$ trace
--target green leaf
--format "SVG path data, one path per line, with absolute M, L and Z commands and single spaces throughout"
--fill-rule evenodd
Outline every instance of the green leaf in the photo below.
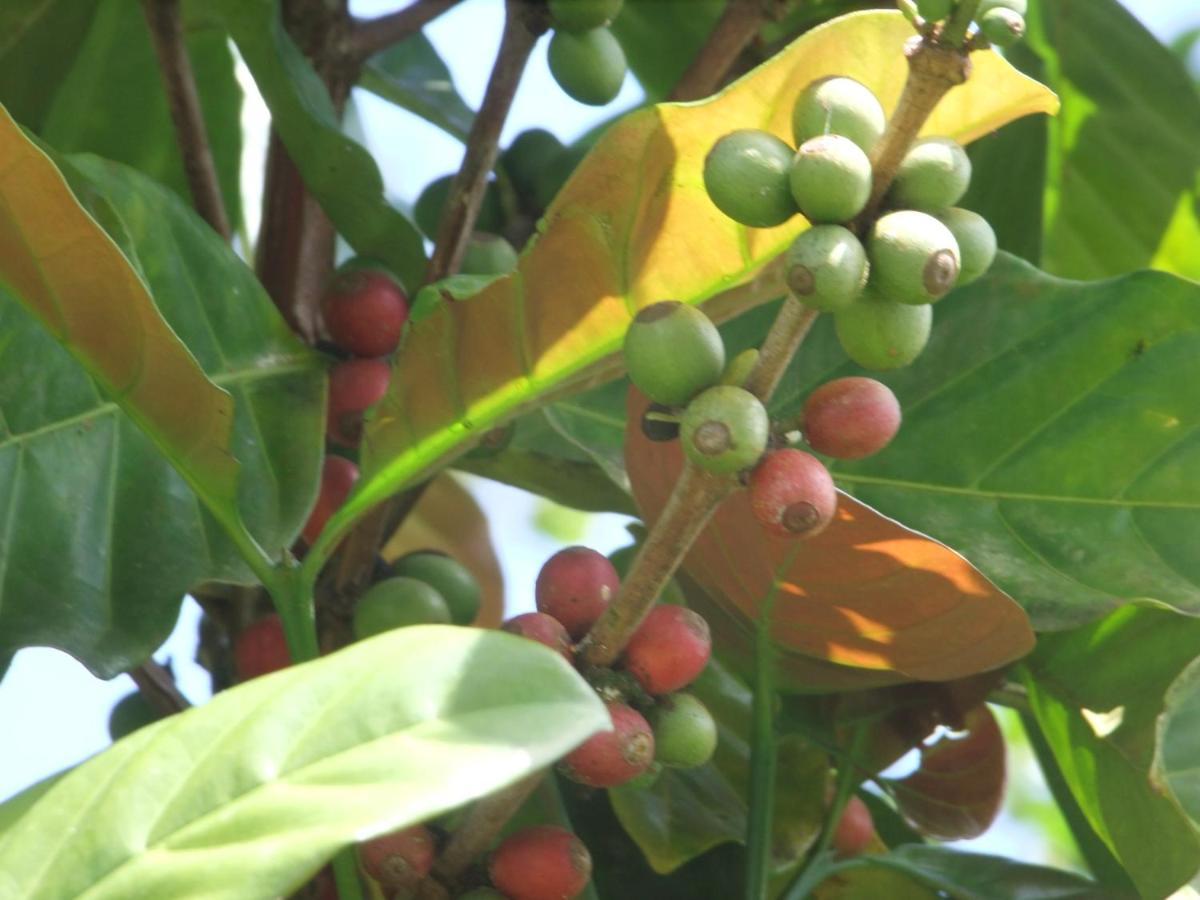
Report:
M 1194 659 L 1183 671 L 1172 684 L 1166 693 L 1163 713 L 1159 720 L 1158 739 L 1158 757 L 1155 764 L 1155 778 L 1166 783 L 1194 824 L 1200 824 L 1200 769 L 1197 765 L 1197 754 L 1200 749 L 1200 659 Z
M 143 728 L 61 778 L 0 836 L 0 896 L 108 898 L 195 896 L 201 883 L 204 897 L 252 900 L 290 894 L 340 847 L 423 820 L 502 787 L 546 765 L 607 724 L 608 716 L 594 692 L 558 655 L 525 640 L 499 632 L 441 626 L 401 628 L 316 661 L 256 679 L 215 697 L 210 703 Z
M 1169 759 L 1174 760 L 1190 735 L 1181 697 L 1190 692 L 1191 673 L 1187 672 L 1167 701 L 1168 691 L 1195 658 L 1200 641 L 1200 622 L 1163 609 L 1129 606 L 1083 629 L 1042 637 L 1024 675 L 1033 713 L 1068 786 L 1092 828 L 1130 875 L 1142 896 L 1165 897 L 1192 878 L 1200 864 L 1200 834 L 1173 793 L 1171 779 L 1164 780 L 1157 764 L 1159 727 L 1170 729 L 1174 716 L 1180 712 L 1179 729 L 1171 740 Z M 1188 765 L 1194 765 L 1195 747 L 1190 747 Z M 1177 772 L 1174 762 L 1165 767 Z
M 184 591 L 201 580 L 248 580 L 247 565 L 172 464 L 200 468 L 206 440 L 217 448 L 211 451 L 218 484 L 262 546 L 278 551 L 292 542 L 313 500 L 323 447 L 324 375 L 320 360 L 294 338 L 250 271 L 175 194 L 131 170 L 85 156 L 70 165 L 131 255 L 137 274 L 73 201 L 61 185 L 22 170 L 36 192 L 34 210 L 50 214 L 55 236 L 77 234 L 76 248 L 89 251 L 85 261 L 54 260 L 89 276 L 79 283 L 80 303 L 105 298 L 110 317 L 87 319 L 88 335 L 108 346 L 119 363 L 144 358 L 135 387 L 114 399 L 89 378 L 70 353 L 26 309 L 11 285 L 0 288 L 0 608 L 0 657 L 31 644 L 55 645 L 77 657 L 100 677 L 110 677 L 146 659 L 170 632 Z M 141 402 L 142 391 L 148 396 L 146 414 L 167 419 L 161 436 L 153 442 L 122 409 Z M 146 317 L 163 315 L 167 324 L 147 318 L 138 332 L 119 313 L 136 309 L 134 295 L 115 292 L 119 283 L 141 293 Z M 195 391 L 161 360 L 169 350 L 194 369 Z M 204 426 L 209 395 L 218 405 L 210 422 L 228 424 L 225 438 Z M 241 479 L 233 482 L 232 459 L 241 463 Z M 4 251 L 0 258 L 11 263 L 20 257 Z
M 413 224 L 387 202 L 380 170 L 368 152 L 343 134 L 325 86 L 283 28 L 275 0 L 215 0 L 212 6 L 230 32 L 272 114 L 272 124 L 284 142 L 305 183 L 345 239 L 359 254 L 380 260 L 389 266 L 411 290 L 421 283 L 426 263 L 422 238 Z
M 451 73 L 428 38 L 420 32 L 372 58 L 363 69 L 360 85 L 380 97 L 414 113 L 464 143 L 474 120 L 474 113 L 461 97 L 455 87 Z
M 625 0 L 621 12 L 610 26 L 620 42 L 630 68 L 652 102 L 666 98 L 708 37 L 725 8 L 727 0 Z M 670 40 L 664 41 L 664 35 L 670 35 Z

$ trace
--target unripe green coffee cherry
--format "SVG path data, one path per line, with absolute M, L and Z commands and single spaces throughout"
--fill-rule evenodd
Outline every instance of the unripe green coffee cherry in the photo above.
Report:
M 868 287 L 853 304 L 835 314 L 835 329 L 842 347 L 850 358 L 864 368 L 876 370 L 888 370 L 908 365 L 918 357 L 928 341 L 932 322 L 932 307 L 928 305 L 912 306 L 881 298 Z
M 694 463 L 707 471 L 717 474 L 731 474 L 754 465 L 765 450 L 769 434 L 769 419 L 763 404 L 751 393 L 741 388 L 730 386 L 716 386 L 704 391 L 687 406 L 681 424 L 681 440 L 685 454 Z
M 905 304 L 927 304 L 938 300 L 956 284 L 960 269 L 960 257 L 957 242 L 949 229 L 931 215 L 913 210 L 901 210 L 884 215 L 875 222 L 866 245 L 871 268 L 870 283 L 884 297 Z
M 1002 48 L 1007 48 L 1019 42 L 1024 35 L 1026 26 L 1024 17 L 1011 9 L 997 8 L 991 10 L 981 17 L 978 22 L 981 34 L 993 45 Z
M 866 153 L 851 140 L 842 136 L 833 134 L 815 137 L 803 143 L 797 151 L 789 173 L 789 183 L 792 194 L 802 213 L 813 223 L 838 223 L 850 221 L 862 211 L 870 195 L 872 184 L 872 168 Z
M 670 406 L 682 406 L 703 389 L 717 383 L 722 373 L 725 362 L 724 346 L 718 329 L 700 309 L 674 301 L 663 301 L 644 308 L 636 316 L 625 337 L 623 353 L 628 373 L 634 384 L 653 401 Z
M 789 186 L 789 173 L 794 153 L 786 143 L 774 135 L 764 131 L 745 129 L 727 134 L 717 141 L 706 157 L 703 174 L 705 187 L 713 203 L 727 216 L 744 225 L 761 228 L 778 226 L 797 213 L 797 208 Z
M 481 604 L 481 588 L 473 574 L 463 565 L 451 556 L 432 550 L 425 550 L 411 553 L 396 560 L 392 567 L 396 575 L 418 579 L 433 587 L 442 597 L 450 613 L 451 620 L 454 624 L 467 625 L 475 620 Z
M 623 4 L 623 0 L 549 0 L 549 6 L 554 28 L 574 32 L 584 31 L 607 25 L 617 16 Z
M 956 207 L 940 211 L 936 216 L 952 233 L 958 246 L 960 255 L 960 271 L 956 284 L 960 286 L 974 281 L 989 269 L 997 253 L 997 241 L 994 231 L 984 217 L 972 211 Z
M 744 387 L 759 359 L 760 353 L 757 348 L 750 348 L 742 351 L 729 362 L 721 376 L 719 383 L 723 385 L 729 385 L 739 387 Z
M 835 134 L 847 137 L 868 154 L 885 131 L 886 116 L 878 100 L 868 87 L 853 79 L 842 76 L 832 76 L 812 82 L 801 92 L 793 108 L 792 123 L 795 143 L 799 145 L 812 138 L 826 134 Z
M 981 0 L 976 12 L 976 21 L 994 9 L 1001 8 L 1008 9 L 1022 16 L 1027 15 L 1027 0 Z
M 620 44 L 608 28 L 598 27 L 590 30 L 575 33 L 568 31 L 555 31 L 549 46 L 548 61 L 552 75 L 564 92 L 577 101 L 589 105 L 602 106 L 612 101 L 619 93 L 627 71 L 626 59 Z
M 918 140 L 902 160 L 889 193 L 889 200 L 894 207 L 933 210 L 952 206 L 960 200 L 969 186 L 972 169 L 970 160 L 965 151 L 957 142 L 945 137 L 932 137 Z
M 516 250 L 506 239 L 498 235 L 476 232 L 469 240 L 459 270 L 461 274 L 488 275 L 503 275 L 513 271 L 516 267 L 518 258 Z
M 655 760 L 666 766 L 678 768 L 694 768 L 706 764 L 715 752 L 718 739 L 717 725 L 707 707 L 692 694 L 679 692 L 661 699 L 650 716 L 650 720 L 655 736 Z
M 786 278 L 789 289 L 794 296 L 811 308 L 831 312 L 849 305 L 862 290 L 867 280 L 868 266 L 866 253 L 861 243 L 853 233 L 840 225 L 819 225 L 811 228 L 797 237 L 787 252 L 786 261 Z
M 545 129 L 535 128 L 524 131 L 515 138 L 501 156 L 501 162 L 518 193 L 525 197 L 533 198 L 536 194 L 536 188 L 540 176 L 564 151 L 564 147 L 557 137 Z
M 417 225 L 426 236 L 433 239 L 453 181 L 453 175 L 446 175 L 432 181 L 423 189 L 414 206 L 413 217 Z M 504 217 L 498 193 L 492 181 L 486 189 L 475 228 L 488 232 L 497 232 L 503 228 Z
M 414 578 L 401 576 L 383 580 L 372 586 L 357 602 L 353 619 L 353 629 L 357 639 L 362 640 L 395 628 L 421 624 L 447 624 L 451 622 L 450 610 L 440 593 L 430 585 Z
M 924 19 L 931 22 L 943 20 L 949 16 L 954 4 L 953 0 L 917 0 L 917 7 L 919 15 Z
M 158 713 L 140 691 L 136 691 L 120 699 L 111 709 L 108 721 L 108 729 L 111 738 L 114 742 L 155 721 L 160 717 Z

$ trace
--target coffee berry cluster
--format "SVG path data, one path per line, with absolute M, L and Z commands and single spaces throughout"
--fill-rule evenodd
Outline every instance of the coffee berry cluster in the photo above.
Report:
M 974 21 L 977 37 L 982 37 L 988 44 L 1006 49 L 1020 40 L 1025 32 L 1025 16 L 1027 12 L 1027 0 L 982 0 L 976 11 Z M 945 21 L 954 11 L 957 0 L 916 0 L 917 13 L 928 25 Z

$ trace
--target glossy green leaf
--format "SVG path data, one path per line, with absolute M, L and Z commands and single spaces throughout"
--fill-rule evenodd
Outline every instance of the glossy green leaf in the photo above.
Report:
M 65 348 L 29 313 L 13 282 L 0 289 L 0 642 L 0 658 L 29 644 L 48 644 L 68 651 L 101 677 L 110 677 L 146 659 L 172 629 L 184 591 L 202 579 L 248 580 L 246 564 L 172 464 L 200 468 L 210 456 L 216 483 L 262 546 L 277 551 L 292 542 L 314 497 L 322 450 L 325 381 L 322 363 L 292 336 L 251 272 L 175 194 L 129 169 L 81 156 L 68 164 L 136 265 L 137 273 L 98 227 L 42 169 L 8 170 L 34 192 L 29 209 L 52 216 L 54 240 L 75 234 L 74 251 L 85 255 L 48 258 L 83 280 L 64 281 L 94 313 L 78 327 L 139 378 L 116 402 L 71 357 L 88 346 Z M 144 393 L 151 399 L 139 419 L 157 416 L 165 422 L 155 442 L 121 408 L 136 409 Z M 21 216 L 28 235 L 40 218 Z M 234 484 L 233 458 L 241 464 L 241 478 Z M 5 251 L 0 258 L 11 264 L 22 257 Z M 122 318 L 137 311 L 140 301 L 144 320 Z
M 423 118 L 455 138 L 465 142 L 475 114 L 461 97 L 455 87 L 451 73 L 429 40 L 419 32 L 374 57 L 364 66 L 360 85 L 378 96 Z
M 1159 721 L 1158 744 L 1158 758 L 1156 762 L 1156 778 L 1165 782 L 1193 823 L 1200 824 L 1200 767 L 1196 764 L 1200 752 L 1200 658 L 1189 664 L 1171 686 L 1166 695 L 1163 713 Z
M 705 42 L 726 7 L 726 0 L 625 0 L 620 13 L 612 24 L 612 30 L 620 42 L 630 68 L 651 101 L 658 101 L 666 98 Z M 670 41 L 664 41 L 663 35 L 670 35 Z
M 1092 828 L 1123 866 L 1143 896 L 1165 897 L 1190 880 L 1200 866 L 1200 835 L 1156 763 L 1160 728 L 1169 728 L 1181 693 L 1173 693 L 1170 705 L 1165 698 L 1180 675 L 1194 661 L 1200 644 L 1200 621 L 1163 609 L 1128 606 L 1083 629 L 1043 637 L 1024 674 L 1034 715 L 1068 786 Z M 1182 729 L 1171 743 L 1171 758 L 1176 760 L 1188 728 L 1186 712 L 1179 719 Z M 1190 673 L 1178 682 L 1184 696 L 1189 692 Z
M 283 28 L 275 0 L 216 0 L 211 4 L 232 36 L 272 115 L 272 124 L 284 142 L 305 183 L 343 237 L 359 254 L 384 261 L 411 289 L 421 282 L 425 263 L 423 240 L 413 224 L 387 202 L 378 166 L 366 150 L 343 134 L 325 86 Z
M 425 819 L 500 788 L 556 759 L 609 722 L 603 706 L 591 688 L 555 653 L 505 633 L 443 626 L 419 626 L 395 630 L 317 661 L 259 678 L 217 696 L 210 703 L 143 728 L 59 779 L 0 835 L 0 896 L 106 898 L 195 896 L 200 883 L 204 897 L 265 900 L 292 892 L 340 847 Z

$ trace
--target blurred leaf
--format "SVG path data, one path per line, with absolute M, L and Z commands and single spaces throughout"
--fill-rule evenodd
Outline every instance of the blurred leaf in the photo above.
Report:
M 441 626 L 419 626 L 395 630 L 322 659 L 259 678 L 217 695 L 210 703 L 147 726 L 65 775 L 44 793 L 0 836 L 0 896 L 114 898 L 195 896 L 200 884 L 205 897 L 265 900 L 292 892 L 339 848 L 425 819 L 500 788 L 553 761 L 608 722 L 595 692 L 556 653 L 499 632 Z
M 14 118 L 36 132 L 41 130 L 55 95 L 68 75 L 84 42 L 101 0 L 6 0 L 0 6 L 0 101 Z
M 475 115 L 457 92 L 450 71 L 424 33 L 419 32 L 374 57 L 364 67 L 360 82 L 361 86 L 382 98 L 412 112 L 465 143 Z
M 1159 719 L 1158 754 L 1153 775 L 1155 781 L 1164 781 L 1194 824 L 1200 824 L 1200 769 L 1196 762 L 1200 747 L 1200 659 L 1194 659 L 1172 684 L 1166 694 L 1163 714 Z
M 625 53 L 629 67 L 642 86 L 650 102 L 662 101 L 666 98 L 705 42 L 725 8 L 727 0 L 625 0 L 620 13 L 611 26 Z

